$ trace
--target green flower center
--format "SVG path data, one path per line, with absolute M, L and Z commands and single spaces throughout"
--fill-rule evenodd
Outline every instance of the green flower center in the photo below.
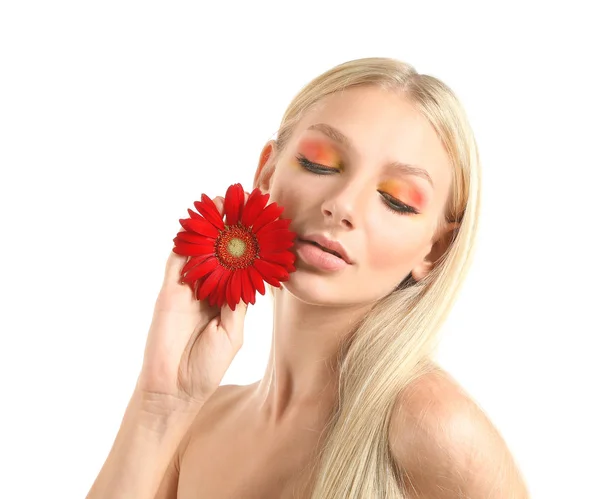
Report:
M 238 238 L 233 238 L 228 242 L 227 247 L 230 254 L 234 256 L 239 258 L 245 253 L 246 245 L 244 241 Z
M 215 254 L 222 266 L 232 271 L 249 267 L 259 255 L 259 246 L 255 236 L 250 229 L 239 223 L 234 226 L 225 226 L 225 230 L 221 231 L 216 241 L 215 248 Z

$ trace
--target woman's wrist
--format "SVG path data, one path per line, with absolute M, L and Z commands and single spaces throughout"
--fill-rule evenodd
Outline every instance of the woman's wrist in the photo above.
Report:
M 134 392 L 127 410 L 130 416 L 136 424 L 160 434 L 181 427 L 187 428 L 193 421 L 204 404 L 200 401 L 185 401 L 174 397 L 150 393 L 136 389 Z
M 170 461 L 201 407 L 199 404 L 174 403 L 166 404 L 162 403 L 162 398 L 148 395 L 135 390 L 130 400 L 111 451 L 87 497 L 91 499 L 110 497 L 116 499 L 133 497 L 140 498 L 153 498 Z

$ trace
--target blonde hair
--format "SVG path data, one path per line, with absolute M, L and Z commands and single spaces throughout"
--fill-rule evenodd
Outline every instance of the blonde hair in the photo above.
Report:
M 438 332 L 456 299 L 472 260 L 480 207 L 480 169 L 478 149 L 464 110 L 452 90 L 435 77 L 417 73 L 411 64 L 388 58 L 364 58 L 346 62 L 330 69 L 308 83 L 293 99 L 284 114 L 277 135 L 277 151 L 283 151 L 297 123 L 323 96 L 352 87 L 368 85 L 402 92 L 432 125 L 448 154 L 453 168 L 453 181 L 446 209 L 440 221 L 459 222 L 447 250 L 427 276 L 416 282 L 410 275 L 392 292 L 378 301 L 346 338 L 338 357 L 339 379 L 339 398 L 337 407 L 326 427 L 314 466 L 312 499 L 405 498 L 402 483 L 402 470 L 397 467 L 389 449 L 388 434 L 391 417 L 399 395 L 416 378 L 434 369 L 431 359 L 438 345 Z M 274 288 L 269 285 L 272 298 Z

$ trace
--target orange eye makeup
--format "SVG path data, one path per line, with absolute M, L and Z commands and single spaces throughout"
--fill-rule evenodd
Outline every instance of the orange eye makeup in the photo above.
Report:
M 425 196 L 422 191 L 406 183 L 395 180 L 388 180 L 382 183 L 382 189 L 391 196 L 413 207 L 418 211 L 422 211 L 426 202 Z
M 325 142 L 310 138 L 304 138 L 299 144 L 298 148 L 300 153 L 311 162 L 331 167 L 341 167 L 341 159 L 335 148 Z
M 324 140 L 310 137 L 304 137 L 298 144 L 298 153 L 309 162 L 321 165 L 331 171 L 339 173 L 343 172 L 343 157 L 335 146 Z M 422 213 L 428 201 L 427 195 L 422 188 L 419 187 L 409 180 L 405 180 L 398 177 L 394 177 L 381 182 L 379 190 L 394 198 L 398 201 L 415 209 L 417 212 Z M 297 162 L 302 168 L 307 169 Z

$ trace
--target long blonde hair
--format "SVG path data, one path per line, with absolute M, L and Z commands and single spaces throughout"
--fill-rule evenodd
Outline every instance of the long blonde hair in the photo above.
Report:
M 431 359 L 438 345 L 438 332 L 456 299 L 472 260 L 480 207 L 480 169 L 478 149 L 464 110 L 452 90 L 435 77 L 417 73 L 411 64 L 388 58 L 365 58 L 344 62 L 312 80 L 294 97 L 284 114 L 277 135 L 277 152 L 284 149 L 297 123 L 307 111 L 326 95 L 361 85 L 376 85 L 382 88 L 402 92 L 432 125 L 451 159 L 453 170 L 453 183 L 444 215 L 447 222 L 459 222 L 448 249 L 425 278 L 415 282 L 410 274 L 393 292 L 379 300 L 347 337 L 338 355 L 339 380 L 339 396 L 338 405 L 327 426 L 314 465 L 313 499 L 406 498 L 401 483 L 401 470 L 396 466 L 388 445 L 388 433 L 391 416 L 399 395 L 415 379 L 433 369 Z

